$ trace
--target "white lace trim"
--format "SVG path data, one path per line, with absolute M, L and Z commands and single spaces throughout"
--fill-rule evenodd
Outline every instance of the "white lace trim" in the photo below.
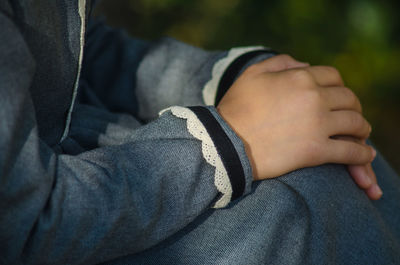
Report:
M 231 49 L 226 57 L 223 58 L 214 64 L 212 71 L 212 79 L 207 82 L 202 91 L 204 103 L 207 105 L 214 105 L 216 96 L 217 90 L 218 85 L 223 74 L 227 68 L 235 59 L 244 54 L 256 50 L 264 50 L 269 48 L 261 46 L 253 46 L 249 47 L 240 47 Z
M 187 120 L 187 128 L 190 134 L 194 137 L 202 142 L 202 150 L 203 158 L 211 165 L 215 168 L 215 174 L 214 183 L 218 191 L 222 193 L 222 197 L 215 203 L 214 208 L 220 208 L 224 207 L 231 201 L 232 193 L 232 188 L 228 174 L 218 153 L 214 144 L 205 127 L 197 117 L 190 109 L 182 107 L 177 106 L 173 106 L 160 112 L 160 115 L 167 111 L 171 111 L 174 116 Z
M 78 10 L 81 22 L 80 37 L 80 49 L 78 61 L 78 69 L 75 81 L 73 93 L 71 102 L 70 107 L 68 111 L 67 117 L 63 134 L 60 140 L 61 143 L 67 136 L 68 135 L 72 117 L 72 113 L 73 111 L 78 89 L 80 76 L 81 72 L 83 58 L 83 54 L 85 39 L 86 17 L 86 0 L 79 0 L 78 5 Z

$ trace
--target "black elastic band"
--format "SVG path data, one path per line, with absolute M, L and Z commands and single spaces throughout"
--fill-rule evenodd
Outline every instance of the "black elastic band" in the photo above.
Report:
M 221 126 L 208 109 L 204 107 L 198 106 L 193 107 L 189 107 L 195 114 L 205 127 L 211 138 L 221 158 L 229 177 L 232 187 L 233 192 L 232 195 L 232 200 L 239 198 L 244 192 L 245 188 L 245 176 L 240 159 L 235 149 L 233 144 L 228 137 Z
M 269 54 L 278 54 L 277 52 L 269 50 L 255 50 L 257 51 L 252 51 L 244 54 L 235 59 L 226 70 L 221 79 L 218 85 L 215 103 L 216 107 L 220 101 L 227 91 L 232 85 L 242 70 L 245 65 L 252 59 L 257 56 L 268 53 Z

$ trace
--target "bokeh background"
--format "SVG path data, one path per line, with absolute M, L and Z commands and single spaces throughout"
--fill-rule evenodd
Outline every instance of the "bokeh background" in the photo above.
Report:
M 105 17 L 110 25 L 124 28 L 134 36 L 151 40 L 167 35 L 206 49 L 228 49 L 234 46 L 263 45 L 270 47 L 282 53 L 287 53 L 300 60 L 315 64 L 333 65 L 341 71 L 347 86 L 354 90 L 362 102 L 365 115 L 373 126 L 372 140 L 396 170 L 400 173 L 400 33 L 400 20 L 398 14 L 400 10 L 400 1 L 354 0 L 108 0 L 104 0 L 97 6 L 94 15 Z

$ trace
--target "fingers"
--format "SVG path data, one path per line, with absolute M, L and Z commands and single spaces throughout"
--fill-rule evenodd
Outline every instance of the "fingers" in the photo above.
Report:
M 377 184 L 377 178 L 373 169 L 371 163 L 370 163 L 365 166 L 366 168 L 367 174 L 370 178 L 372 182 L 372 184 Z M 376 152 L 375 155 L 376 157 Z
M 313 66 L 305 68 L 307 71 L 311 73 L 315 80 L 318 85 L 326 87 L 331 86 L 344 86 L 344 83 L 342 78 L 339 72 L 336 68 L 328 66 Z
M 370 163 L 369 164 L 363 165 L 349 165 L 348 168 L 350 174 L 355 182 L 361 189 L 365 190 L 366 193 L 369 198 L 373 200 L 378 200 L 382 195 L 382 191 L 378 185 L 377 182 L 376 176 L 374 172 Z
M 335 111 L 327 113 L 329 121 L 327 125 L 327 133 L 331 136 L 341 135 L 352 136 L 361 139 L 365 139 L 369 137 L 371 131 L 371 127 L 367 120 L 359 113 L 355 111 L 343 110 L 339 111 Z
M 331 111 L 342 110 L 354 110 L 362 114 L 362 109 L 361 104 L 358 98 L 353 91 L 346 87 L 339 87 L 333 86 L 335 87 L 326 87 L 321 90 L 321 93 L 327 102 L 327 104 Z
M 383 193 L 377 182 L 376 176 L 372 168 L 371 164 L 369 164 L 366 166 L 368 174 L 370 175 L 373 183 L 366 191 L 367 194 L 370 199 L 377 200 L 381 198 L 383 194 Z
M 367 171 L 366 165 L 349 165 L 348 168 L 348 170 L 353 179 L 360 188 L 365 189 L 369 188 L 372 184 L 372 180 Z
M 300 62 L 296 60 L 292 57 L 288 55 L 284 54 L 280 55 L 278 55 L 258 63 L 250 67 L 249 68 L 256 73 L 271 72 L 277 72 L 295 68 L 306 67 L 310 66 L 309 65 L 308 63 Z
M 373 200 L 377 200 L 381 198 L 383 193 L 378 184 L 377 183 L 377 179 L 371 165 L 372 160 L 376 157 L 376 151 L 371 147 L 367 145 L 356 143 L 359 141 L 353 141 L 338 139 L 333 139 L 330 141 L 337 141 L 330 147 L 336 149 L 332 154 L 331 160 L 333 160 L 328 162 L 348 164 L 348 169 L 350 174 L 356 183 L 360 188 L 364 189 L 368 197 Z
M 250 70 L 256 73 L 271 72 L 278 72 L 292 69 L 301 68 L 307 71 L 313 78 L 318 85 L 326 87 L 333 86 L 344 86 L 343 80 L 339 72 L 336 68 L 328 66 L 311 66 L 307 63 L 297 61 L 292 57 L 288 55 L 284 54 L 282 55 L 278 55 L 268 59 L 249 67 Z
M 324 153 L 324 159 L 326 163 L 334 163 L 352 165 L 357 165 L 371 163 L 374 158 L 376 153 L 374 149 L 367 145 L 345 140 L 339 139 L 328 139 L 327 143 L 328 144 L 324 145 L 326 149 Z
M 360 165 L 348 165 L 348 170 L 350 174 L 355 182 L 360 188 L 364 190 L 368 197 L 373 200 L 378 200 L 383 195 L 382 191 L 378 185 L 376 176 L 372 168 L 371 163 Z M 340 136 L 335 138 L 336 139 L 344 140 L 366 145 L 365 140 L 360 140 L 352 137 L 344 136 Z M 377 152 L 373 152 L 373 157 L 375 158 Z

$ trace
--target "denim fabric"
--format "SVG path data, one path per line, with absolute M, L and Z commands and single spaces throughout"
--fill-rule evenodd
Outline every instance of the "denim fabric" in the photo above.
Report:
M 400 179 L 379 153 L 373 164 L 378 180 L 384 192 L 383 198 L 376 202 L 369 200 L 351 179 L 345 167 L 340 165 L 326 165 L 298 170 L 278 178 L 254 183 L 251 194 L 237 201 L 227 208 L 207 211 L 186 227 L 160 244 L 144 252 L 115 260 L 104 264 L 201 264 L 237 265 L 276 264 L 288 265 L 295 264 L 400 264 Z
M 182 72 L 180 77 L 191 82 L 188 86 L 180 85 L 173 86 L 168 80 L 167 72 L 177 73 L 175 65 L 190 65 L 191 57 L 182 55 L 179 60 L 163 60 L 166 64 L 160 66 L 166 76 L 161 79 L 172 87 L 200 95 L 202 86 L 209 77 L 213 63 L 222 55 L 212 54 L 169 40 L 164 40 L 145 49 L 153 52 L 152 56 L 142 55 L 144 42 L 134 41 L 122 35 L 117 49 L 113 49 L 98 65 L 109 65 L 112 70 L 104 72 L 96 78 L 110 74 L 113 86 L 106 86 L 118 99 L 107 96 L 102 97 L 102 87 L 91 87 L 93 79 L 87 78 L 88 67 L 95 70 L 91 60 L 84 61 L 81 90 L 83 95 L 75 106 L 68 135 L 61 144 L 53 145 L 60 138 L 72 98 L 74 76 L 70 70 L 71 77 L 66 84 L 63 78 L 56 76 L 44 60 L 55 55 L 38 53 L 26 36 L 30 35 L 33 42 L 40 42 L 40 33 L 46 32 L 56 40 L 45 44 L 55 49 L 60 41 L 65 41 L 71 35 L 44 31 L 35 35 L 37 28 L 29 29 L 20 24 L 24 17 L 38 18 L 26 8 L 33 7 L 24 1 L 11 3 L 15 17 L 0 12 L 1 41 L 0 58 L 1 75 L 0 80 L 0 148 L 2 152 L 0 158 L 0 260 L 2 264 L 94 264 L 143 250 L 156 244 L 180 230 L 211 206 L 219 196 L 214 184 L 214 168 L 204 161 L 200 142 L 187 132 L 186 121 L 166 112 L 162 117 L 155 119 L 155 113 L 174 99 L 185 105 L 192 98 L 178 94 L 158 101 L 150 118 L 155 120 L 149 123 L 135 111 L 136 107 L 129 108 L 129 102 L 148 102 L 136 91 L 151 88 L 150 95 L 168 87 L 147 85 L 145 81 L 136 84 L 135 65 L 147 74 L 155 74 L 151 81 L 163 75 L 155 71 L 162 55 L 155 50 L 176 45 L 182 49 L 172 49 L 167 53 L 188 54 L 197 58 L 197 63 L 189 73 Z M 52 12 L 53 4 L 38 3 L 38 9 L 50 17 L 42 23 L 47 23 L 60 13 Z M 77 8 L 59 1 L 60 8 L 69 9 L 64 15 L 71 20 L 80 20 Z M 228 126 L 224 128 L 238 152 L 245 152 L 242 143 Z M 114 59 L 115 52 L 127 60 L 114 61 L 127 65 L 112 64 L 108 59 Z M 246 174 L 251 172 L 247 157 L 241 155 Z M 107 54 L 109 46 L 106 41 L 98 54 Z M 67 59 L 69 52 L 59 51 L 58 57 Z M 65 67 L 78 68 L 77 61 L 73 60 L 72 64 L 66 63 Z M 58 78 L 57 87 L 44 81 Z M 113 109 L 112 105 L 119 99 L 121 109 Z M 42 108 L 48 113 L 43 116 L 37 110 Z M 154 67 L 144 71 L 142 64 Z M 248 175 L 246 179 L 249 187 L 252 177 Z M 56 62 L 50 66 L 56 68 L 60 65 Z M 56 118 L 62 112 L 63 118 Z M 67 16 L 74 11 L 75 16 Z M 53 30 L 57 31 L 57 22 Z M 202 98 L 195 98 L 198 103 Z
M 207 107 L 234 145 L 246 174 L 246 192 L 252 193 L 232 203 L 227 209 L 215 210 L 209 208 L 219 197 L 213 182 L 214 168 L 206 163 L 201 152 L 201 143 L 187 131 L 186 121 L 167 112 L 157 119 L 157 112 L 168 105 L 202 105 L 201 89 L 211 76 L 212 66 L 227 52 L 206 52 L 169 39 L 151 43 L 134 39 L 98 24 L 88 32 L 80 85 L 80 94 L 73 113 L 68 135 L 62 143 L 57 144 L 63 132 L 78 70 L 80 18 L 78 12 L 78 1 L 29 1 L 21 0 L 0 3 L 0 264 L 94 264 L 104 262 L 138 264 L 303 264 L 399 264 L 400 213 L 399 208 L 400 180 L 379 155 L 374 166 L 385 193 L 382 200 L 372 203 L 354 184 L 343 166 L 329 165 L 295 171 L 280 178 L 251 184 L 251 169 L 241 141 L 212 107 Z
M 91 21 L 89 25 L 81 79 L 80 102 L 108 109 L 112 111 L 128 113 L 145 122 L 155 119 L 160 110 L 174 105 L 185 106 L 204 105 L 202 97 L 202 89 L 207 81 L 211 78 L 213 64 L 226 55 L 226 51 L 207 52 L 169 38 L 164 38 L 154 42 L 150 42 L 130 37 L 123 32 L 110 28 L 100 21 Z
M 81 21 L 78 11 L 78 1 L 17 0 L 17 1 L 10 0 L 8 5 L 12 7 L 12 13 L 8 14 L 18 28 L 19 33 L 26 43 L 36 64 L 35 73 L 29 89 L 32 97 L 40 138 L 50 146 L 58 144 L 65 128 L 65 122 L 66 116 L 71 104 L 74 85 L 78 70 L 80 46 L 80 31 Z

